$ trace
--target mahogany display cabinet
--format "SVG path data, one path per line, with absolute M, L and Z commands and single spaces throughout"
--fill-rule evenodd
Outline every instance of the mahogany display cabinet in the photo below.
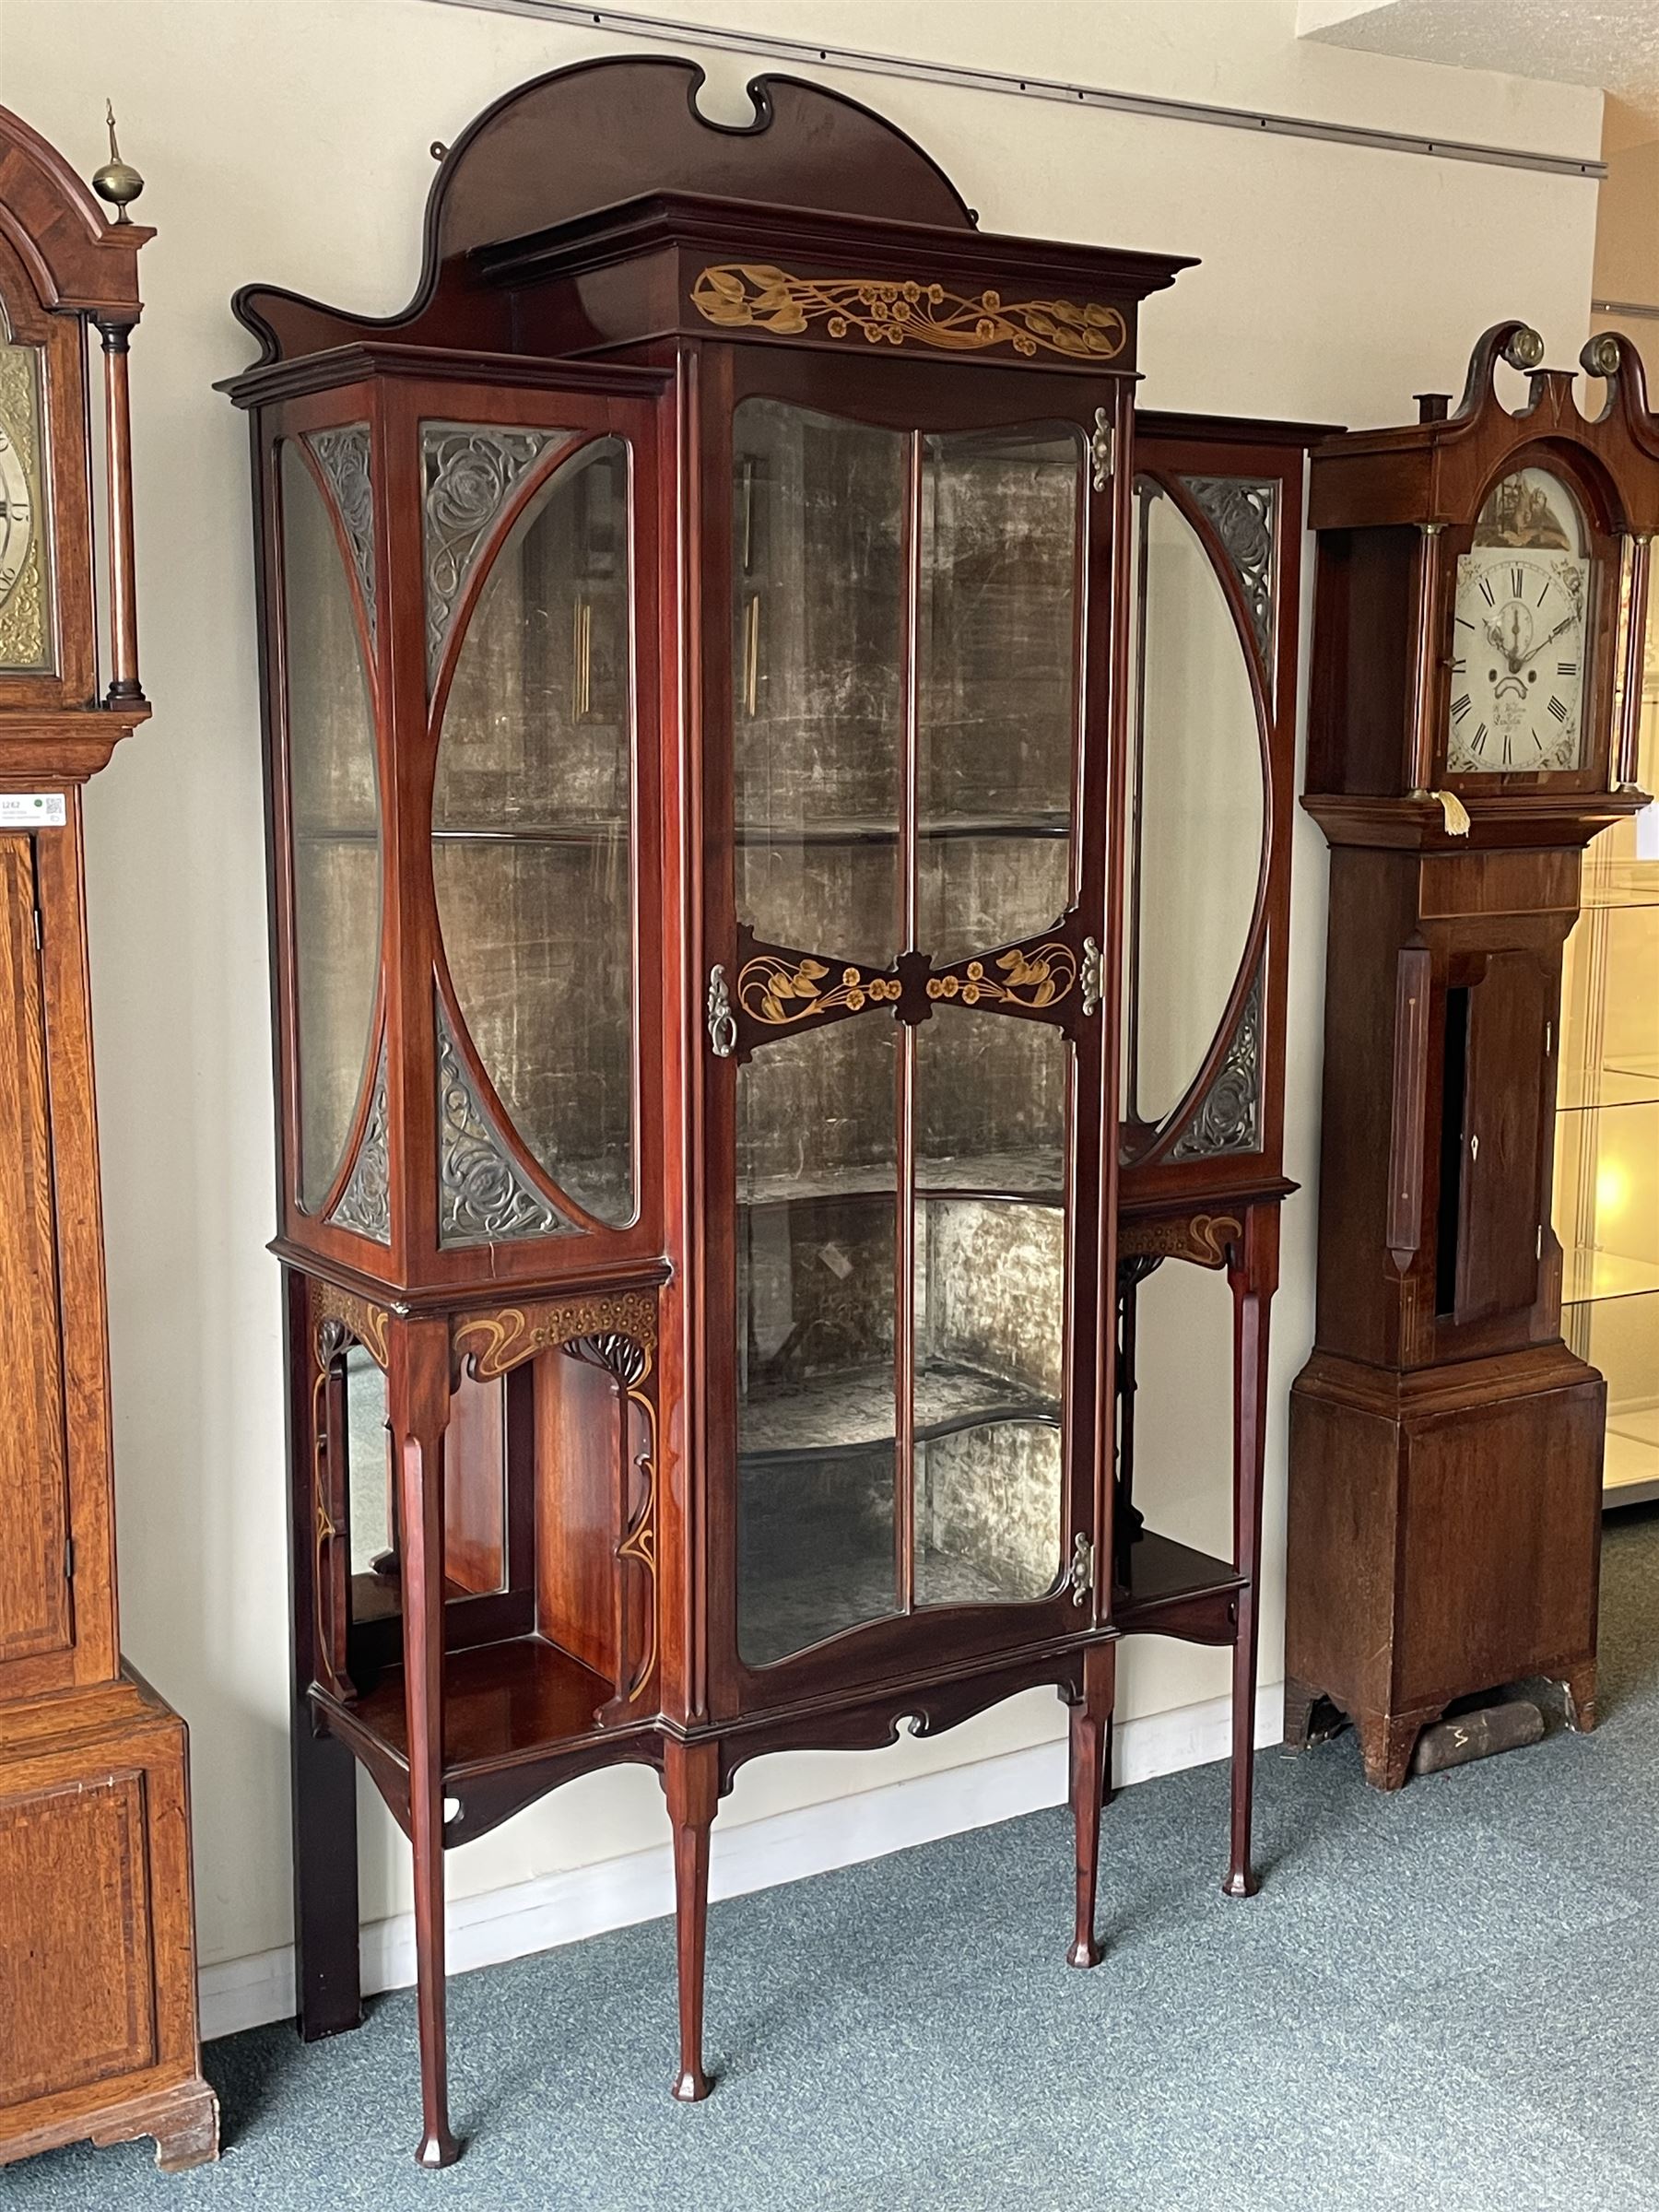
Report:
M 441 155 L 417 300 L 386 324 L 256 288 L 236 303 L 265 357 L 229 389 L 252 413 L 265 648 L 292 1455 L 297 1902 L 303 2031 L 329 2034 L 359 2018 L 353 1760 L 370 1773 L 414 1844 L 426 2163 L 454 2156 L 445 2095 L 441 1856 L 580 1772 L 629 1759 L 660 1771 L 675 1837 L 683 2099 L 704 2095 L 701 1983 L 711 1821 L 739 1765 L 781 1747 L 871 1746 L 947 1726 L 1034 1684 L 1071 1705 L 1079 1964 L 1088 1964 L 1118 1636 L 1138 1628 L 1236 1645 L 1241 1705 L 1230 1887 L 1248 1888 L 1249 1723 L 1265 1332 L 1277 1200 L 1288 805 L 1304 432 L 1135 415 L 1136 313 L 1181 260 L 987 236 L 932 160 L 879 117 L 818 87 L 764 79 L 747 130 L 704 124 L 690 64 L 627 60 L 567 70 L 509 95 Z M 1165 1256 L 1230 1270 L 1239 1310 L 1238 1544 L 1221 1559 L 1171 1543 L 1117 1510 L 1118 1332 L 1134 1333 L 1133 1279 Z

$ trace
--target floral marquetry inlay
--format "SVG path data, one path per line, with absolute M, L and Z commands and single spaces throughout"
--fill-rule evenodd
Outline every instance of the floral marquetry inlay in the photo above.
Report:
M 834 1011 L 860 1012 L 866 1004 L 874 1006 L 897 1002 L 902 989 L 897 978 L 848 964 L 841 968 L 839 981 L 830 982 L 831 965 L 816 959 L 758 955 L 747 961 L 739 973 L 737 1001 L 752 1019 L 770 1027 L 785 1027 Z
M 707 322 L 722 327 L 747 327 L 780 335 L 799 335 L 818 324 L 832 340 L 860 335 L 872 345 L 918 345 L 944 351 L 972 352 L 1006 345 L 1024 358 L 1046 352 L 1079 360 L 1109 360 L 1122 353 L 1128 339 L 1125 319 L 1116 307 L 1056 300 L 1005 302 L 997 289 L 987 288 L 973 298 L 955 293 L 936 282 L 865 278 L 819 279 L 796 276 L 771 265 L 726 264 L 704 267 L 691 290 L 691 303 Z
M 453 1325 L 451 1343 L 457 1365 L 465 1364 L 477 1380 L 487 1381 L 502 1375 L 538 1352 L 589 1339 L 622 1337 L 649 1354 L 656 1345 L 656 1300 L 649 1290 L 571 1297 L 463 1315 Z
M 317 1335 L 318 1364 L 325 1365 L 334 1353 L 327 1349 L 328 1332 L 337 1324 L 366 1349 L 382 1370 L 389 1362 L 387 1334 L 390 1318 L 388 1311 L 325 1280 L 314 1280 L 312 1288 L 312 1318 Z
M 1184 1259 L 1203 1266 L 1218 1268 L 1228 1265 L 1229 1248 L 1239 1244 L 1244 1233 L 1241 1218 L 1230 1215 L 1195 1214 L 1176 1218 L 1128 1219 L 1120 1224 L 1117 1246 L 1121 1274 L 1124 1262 L 1141 1263 L 1137 1280 L 1164 1258 Z
M 1015 947 L 989 959 L 996 973 L 988 972 L 986 959 L 973 959 L 959 969 L 928 979 L 926 995 L 936 1003 L 959 1000 L 966 1006 L 1008 1003 L 1036 1011 L 1053 1006 L 1072 993 L 1079 973 L 1077 956 L 1065 942 L 1055 939 L 1030 948 Z

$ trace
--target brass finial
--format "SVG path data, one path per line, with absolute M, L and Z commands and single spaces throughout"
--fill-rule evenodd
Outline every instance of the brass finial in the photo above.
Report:
M 1602 333 L 1591 338 L 1580 355 L 1581 365 L 1593 376 L 1607 379 L 1617 374 L 1621 364 L 1622 350 L 1618 337 L 1614 333 Z
M 1513 330 L 1503 348 L 1503 358 L 1512 367 L 1524 372 L 1538 368 L 1544 358 L 1544 343 L 1539 334 L 1528 325 L 1521 324 Z
M 120 157 L 112 101 L 106 101 L 106 114 L 112 159 L 93 174 L 91 181 L 94 190 L 116 209 L 116 223 L 130 223 L 127 207 L 144 190 L 144 179 L 136 170 Z

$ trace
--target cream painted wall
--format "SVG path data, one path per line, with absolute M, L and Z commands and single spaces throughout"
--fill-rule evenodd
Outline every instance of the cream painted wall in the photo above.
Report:
M 159 236 L 142 259 L 147 310 L 134 352 L 143 667 L 158 714 L 92 787 L 88 804 L 126 1649 L 191 1720 L 202 1957 L 224 1961 L 283 1944 L 289 1935 L 282 1415 L 276 1266 L 262 1249 L 274 1226 L 263 851 L 244 422 L 209 387 L 250 356 L 226 305 L 235 285 L 266 279 L 374 312 L 397 309 L 412 288 L 432 138 L 451 139 L 481 106 L 530 74 L 629 41 L 410 0 L 0 0 L 0 95 L 88 171 L 102 157 L 102 100 L 112 95 Z M 1589 183 L 825 71 L 922 139 L 994 227 L 1202 255 L 1144 320 L 1149 403 L 1359 422 L 1402 418 L 1415 389 L 1457 387 L 1472 337 L 1500 314 L 1525 313 L 1569 360 L 1585 334 L 1596 194 Z M 1294 0 L 1212 4 L 995 0 L 677 0 L 682 16 L 1211 101 L 1594 156 L 1600 98 L 1298 42 Z M 1225 1544 L 1228 1317 L 1219 1286 L 1166 1270 L 1147 1294 L 1143 1421 L 1146 1497 L 1172 1534 Z M 1288 1208 L 1272 1400 L 1265 1678 L 1280 1671 L 1284 1402 L 1310 1339 L 1325 854 L 1312 831 L 1298 842 L 1288 1168 L 1310 1189 Z M 577 1784 L 452 1862 L 455 1895 L 641 1849 L 665 1832 L 653 1782 L 633 1770 Z M 720 1826 L 1053 1735 L 1058 1711 L 1048 1696 L 1019 1700 L 945 1738 L 869 1757 L 800 1755 L 746 1769 Z M 1216 1694 L 1226 1683 L 1219 1658 L 1153 1642 L 1127 1654 L 1126 1708 L 1150 1712 Z M 404 1903 L 403 1852 L 376 1805 L 365 1821 L 365 1913 L 379 1917 Z M 746 114 L 739 59 L 706 55 L 718 113 Z

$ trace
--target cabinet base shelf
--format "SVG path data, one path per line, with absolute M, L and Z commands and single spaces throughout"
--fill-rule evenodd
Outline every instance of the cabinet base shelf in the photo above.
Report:
M 1114 1565 L 1113 1619 L 1121 1634 L 1159 1633 L 1185 1641 L 1220 1644 L 1232 1643 L 1236 1630 L 1238 1597 L 1247 1580 L 1231 1563 L 1203 1553 L 1146 1528 L 1121 1550 Z
M 542 1636 L 534 1633 L 451 1652 L 446 1655 L 442 1779 L 451 1809 L 445 1824 L 446 1849 L 473 1839 L 565 1781 L 604 1764 L 655 1757 L 655 1708 L 643 1698 L 641 1722 L 603 1723 L 598 1716 L 616 1695 L 613 1682 Z M 319 1687 L 311 1691 L 318 1724 L 348 1747 L 368 1771 L 400 1826 L 408 1829 L 408 1746 L 403 1668 L 388 1667 L 355 1700 L 346 1700 Z

